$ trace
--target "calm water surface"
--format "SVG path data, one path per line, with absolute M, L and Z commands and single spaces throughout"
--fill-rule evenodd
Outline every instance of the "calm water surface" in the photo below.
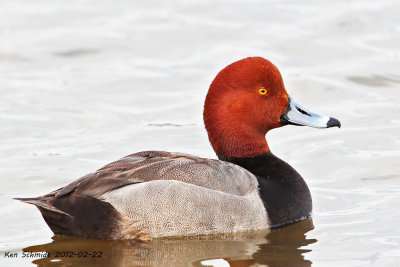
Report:
M 52 265 L 173 266 L 264 266 L 397 266 L 400 261 L 400 140 L 400 18 L 400 2 L 395 0 L 379 1 L 305 1 L 199 1 L 106 1 L 2 0 L 0 4 L 0 219 L 0 266 L 33 265 L 48 266 Z M 133 152 L 152 149 L 183 152 L 215 159 L 202 124 L 202 105 L 210 82 L 220 69 L 233 61 L 253 55 L 267 57 L 280 68 L 288 91 L 295 100 L 313 111 L 339 118 L 343 128 L 322 130 L 290 126 L 274 130 L 267 135 L 271 150 L 301 173 L 310 187 L 314 204 L 313 219 L 271 233 L 259 232 L 202 238 L 154 240 L 147 243 L 88 240 L 53 236 L 36 208 L 10 198 L 36 196 L 52 191 L 110 162 Z M 102 251 L 102 258 L 54 258 L 54 252 L 63 250 L 84 251 Z M 22 251 L 46 251 L 52 253 L 50 258 L 22 258 Z M 18 253 L 18 258 L 4 258 L 4 252 Z

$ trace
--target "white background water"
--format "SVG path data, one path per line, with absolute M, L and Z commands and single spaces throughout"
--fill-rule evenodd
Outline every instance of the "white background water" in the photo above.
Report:
M 307 239 L 317 239 L 314 243 L 299 248 L 310 251 L 302 254 L 307 262 L 319 266 L 396 266 L 400 260 L 400 164 L 400 108 L 400 2 L 395 0 L 373 1 L 122 1 L 1 0 L 0 5 L 0 217 L 0 261 L 2 266 L 23 263 L 27 264 L 33 260 L 3 258 L 4 251 L 20 252 L 25 247 L 51 242 L 52 234 L 35 207 L 15 201 L 10 198 L 38 196 L 58 188 L 120 157 L 142 150 L 159 150 L 176 151 L 215 158 L 202 123 L 202 107 L 209 84 L 220 69 L 236 60 L 249 56 L 263 56 L 279 66 L 289 94 L 298 102 L 315 112 L 341 119 L 342 128 L 321 130 L 290 126 L 274 130 L 267 135 L 271 150 L 294 167 L 306 180 L 312 193 L 314 205 L 313 220 L 315 229 L 307 233 Z

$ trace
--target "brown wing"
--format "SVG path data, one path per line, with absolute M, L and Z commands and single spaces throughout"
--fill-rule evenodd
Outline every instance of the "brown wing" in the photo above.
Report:
M 256 182 L 255 176 L 243 168 L 233 164 L 217 160 L 201 158 L 181 153 L 174 153 L 159 151 L 146 151 L 129 155 L 77 180 L 63 188 L 53 192 L 57 198 L 71 193 L 88 195 L 95 197 L 99 197 L 107 192 L 132 184 L 157 180 L 176 180 L 227 193 L 237 195 L 245 195 Z

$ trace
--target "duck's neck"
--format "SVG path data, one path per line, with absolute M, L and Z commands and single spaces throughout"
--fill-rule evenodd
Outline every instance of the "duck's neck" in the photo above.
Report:
M 221 154 L 217 154 L 219 159 L 236 164 L 246 169 L 252 173 L 258 178 L 260 194 L 270 219 L 271 227 L 279 226 L 296 222 L 310 216 L 312 209 L 312 202 L 310 192 L 305 182 L 298 172 L 292 168 L 289 164 L 278 158 L 269 151 L 268 151 L 253 157 L 228 157 Z

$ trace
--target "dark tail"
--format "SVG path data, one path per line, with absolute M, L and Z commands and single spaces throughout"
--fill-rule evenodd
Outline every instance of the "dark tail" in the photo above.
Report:
M 51 205 L 44 200 L 43 200 L 39 197 L 35 198 L 13 198 L 13 199 L 21 201 L 25 203 L 32 204 L 40 208 L 46 209 L 46 210 L 69 216 L 71 216 L 71 215 L 63 211 L 62 211 Z
M 23 202 L 34 205 L 38 208 L 47 224 L 55 234 L 105 239 L 115 239 L 115 234 L 119 231 L 121 216 L 111 204 L 87 195 L 71 195 L 60 197 L 54 197 L 52 194 L 35 198 L 13 198 Z

